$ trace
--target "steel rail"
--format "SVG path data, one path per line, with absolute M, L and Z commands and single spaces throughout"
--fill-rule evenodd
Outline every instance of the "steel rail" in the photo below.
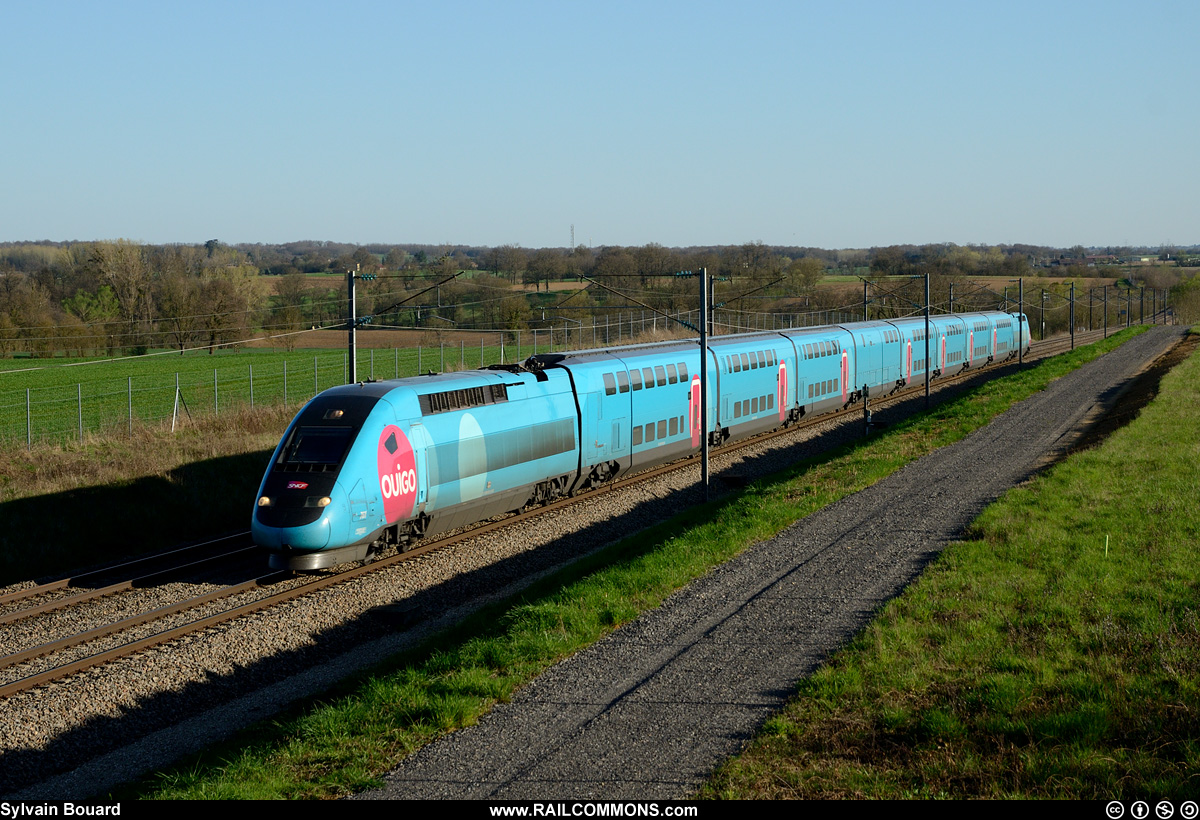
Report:
M 148 555 L 111 565 L 91 570 L 42 584 L 0 595 L 0 605 L 6 604 L 67 588 L 93 576 L 100 576 L 140 564 L 160 561 L 164 558 L 176 554 L 211 546 L 220 542 L 245 537 L 251 534 L 248 530 L 219 537 L 195 544 L 172 548 L 165 552 Z
M 225 560 L 236 555 L 253 551 L 256 547 L 252 545 L 185 563 L 177 564 L 170 567 L 103 587 L 52 600 L 35 606 L 10 612 L 0 616 L 0 626 L 5 625 L 56 610 L 78 605 L 94 600 L 131 590 L 140 585 L 145 585 L 153 579 L 162 576 L 167 576 L 214 561 Z M 0 656 L 0 668 L 3 668 L 3 658 Z

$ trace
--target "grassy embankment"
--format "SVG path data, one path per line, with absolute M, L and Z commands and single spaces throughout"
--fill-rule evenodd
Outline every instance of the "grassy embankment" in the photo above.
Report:
M 1196 555 L 1200 532 L 1200 356 L 1191 356 L 1164 379 L 1156 401 L 1099 447 L 1079 453 L 987 508 L 964 541 L 947 549 L 914 586 L 888 604 L 856 640 L 807 680 L 784 713 L 770 720 L 743 756 L 726 764 L 702 793 L 708 797 L 740 798 L 947 797 L 1128 799 L 1145 798 L 1194 799 L 1200 786 L 1200 565 Z
M 232 531 L 248 529 L 253 500 L 271 452 L 295 408 L 260 408 L 195 419 L 173 434 L 168 428 L 136 426 L 133 439 L 122 436 L 85 436 L 84 444 L 39 447 L 28 453 L 23 446 L 0 451 L 0 585 L 41 578 Z
M 745 548 L 839 498 L 871 484 L 931 450 L 962 438 L 1014 403 L 1129 337 L 1123 334 L 987 384 L 968 395 L 860 443 L 802 463 L 785 473 L 759 481 L 744 491 L 635 536 L 533 585 L 521 598 L 492 606 L 415 652 L 400 656 L 374 673 L 357 677 L 323 698 L 296 707 L 282 717 L 120 793 L 122 797 L 207 798 L 325 797 L 353 792 L 377 783 L 380 775 L 408 753 L 437 736 L 470 723 L 544 669 L 661 602 L 667 595 Z

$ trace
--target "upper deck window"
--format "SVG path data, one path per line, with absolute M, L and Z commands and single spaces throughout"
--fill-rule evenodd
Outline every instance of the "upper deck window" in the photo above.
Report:
M 509 401 L 505 384 L 495 384 L 426 394 L 419 396 L 419 403 L 423 415 L 429 415 L 472 407 Z

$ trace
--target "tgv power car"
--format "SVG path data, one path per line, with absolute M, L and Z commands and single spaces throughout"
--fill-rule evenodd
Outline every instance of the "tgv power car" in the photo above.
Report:
M 262 482 L 251 525 L 254 541 L 271 552 L 271 566 L 305 571 L 366 558 L 385 547 L 570 494 L 620 475 L 694 453 L 706 433 L 714 445 L 788 424 L 806 415 L 831 411 L 857 401 L 867 391 L 879 396 L 929 374 L 935 378 L 1015 354 L 1029 340 L 1028 323 L 1021 314 L 975 313 L 931 317 L 928 362 L 923 317 L 711 338 L 704 359 L 709 385 L 708 430 L 700 429 L 700 350 L 696 341 L 679 341 L 533 356 L 520 365 L 340 386 L 320 393 L 301 410 L 277 447 Z

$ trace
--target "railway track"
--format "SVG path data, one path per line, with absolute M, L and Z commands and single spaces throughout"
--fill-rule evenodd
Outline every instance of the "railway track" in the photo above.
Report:
M 484 523 L 431 540 L 405 552 L 388 555 L 364 566 L 340 567 L 324 575 L 296 577 L 286 573 L 271 573 L 230 583 L 170 582 L 174 578 L 214 572 L 221 564 L 246 558 L 253 549 L 247 532 L 10 593 L 0 597 L 0 632 L 8 649 L 25 636 L 39 636 L 0 657 L 0 698 L 10 697 L 78 673 L 153 648 L 447 548 L 509 528 L 518 528 L 535 519 L 697 465 L 691 458 L 619 479 L 585 494 Z M 842 411 L 804 419 L 795 425 L 719 448 L 715 453 L 723 456 L 861 413 L 861 406 L 852 406 Z M 1035 343 L 1026 359 L 1035 361 L 1071 348 L 1069 336 Z M 923 390 L 923 382 L 870 402 L 873 411 L 884 409 Z M 977 376 L 987 368 L 974 368 L 936 382 L 937 389 Z M 1076 336 L 1077 346 L 1101 338 L 1103 330 Z M 124 606 L 102 605 L 124 596 L 131 599 Z M 989 365 L 989 369 L 1012 363 L 1006 360 Z

